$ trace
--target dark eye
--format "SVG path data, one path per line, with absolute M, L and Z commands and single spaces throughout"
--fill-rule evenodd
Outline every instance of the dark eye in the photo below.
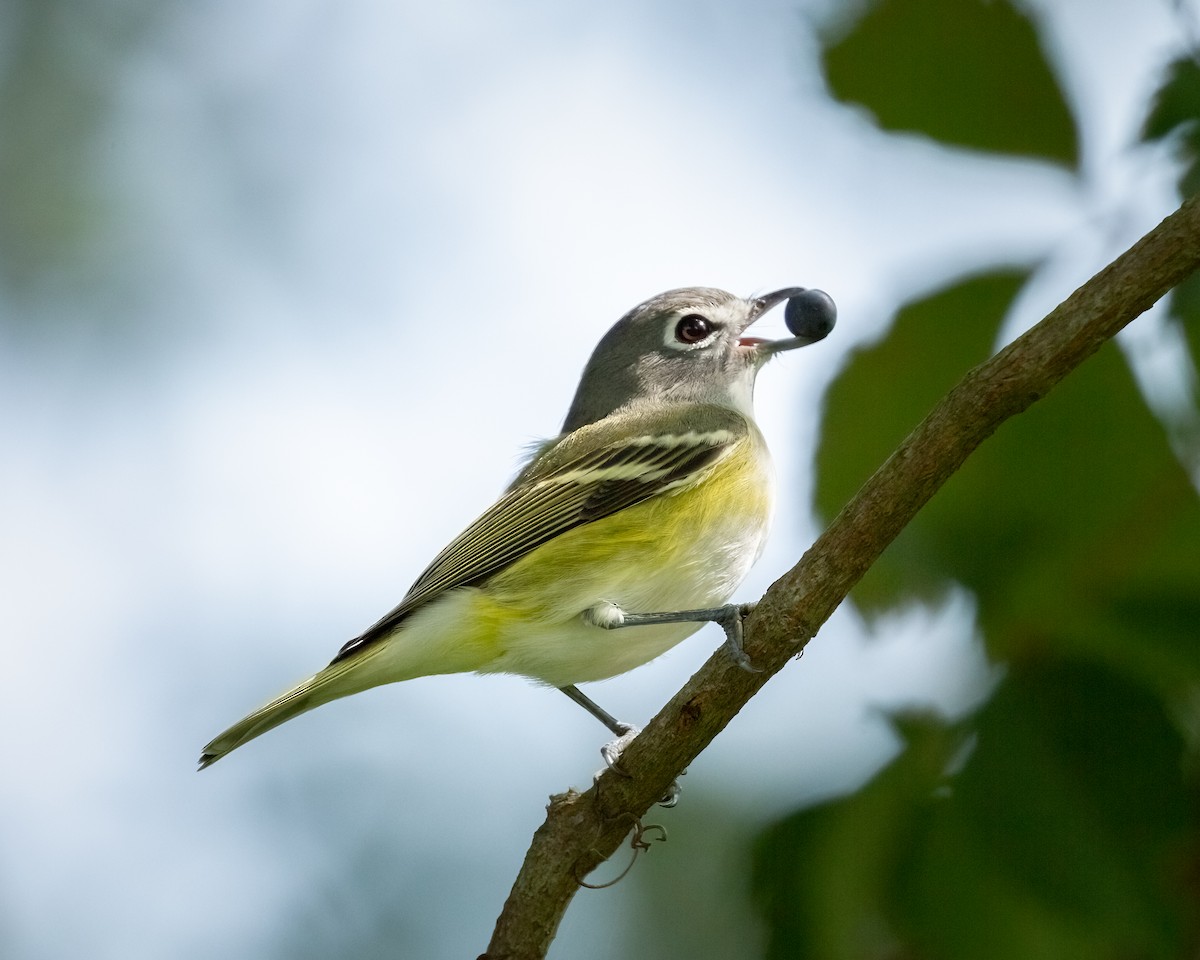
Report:
M 693 344 L 701 342 L 710 336 L 713 330 L 713 324 L 706 318 L 698 314 L 689 314 L 681 318 L 678 322 L 675 329 L 675 336 L 678 341 L 685 344 Z

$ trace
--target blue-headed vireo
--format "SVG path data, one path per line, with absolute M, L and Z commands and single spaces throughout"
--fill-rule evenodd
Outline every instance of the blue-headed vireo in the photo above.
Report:
M 537 449 L 504 494 L 431 562 L 396 608 L 342 648 L 328 666 L 220 734 L 202 750 L 201 769 L 280 723 L 319 705 L 378 685 L 436 674 L 467 672 L 521 674 L 561 689 L 619 735 L 628 731 L 573 685 L 612 677 L 660 656 L 710 619 L 722 623 L 733 654 L 745 663 L 740 647 L 742 607 L 725 605 L 763 549 L 772 512 L 773 470 L 766 443 L 753 418 L 752 397 L 756 373 L 776 353 L 815 342 L 830 332 L 836 311 L 821 291 L 790 288 L 747 300 L 713 288 L 684 288 L 659 295 L 632 309 L 601 339 L 586 367 L 560 434 Z M 742 335 L 763 314 L 786 299 L 791 338 L 773 341 Z

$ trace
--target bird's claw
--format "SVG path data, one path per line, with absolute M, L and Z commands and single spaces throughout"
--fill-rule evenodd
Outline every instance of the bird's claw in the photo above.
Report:
M 736 605 L 731 604 L 722 609 L 722 615 L 715 620 L 724 630 L 726 637 L 724 647 L 736 665 L 747 672 L 754 673 L 762 672 L 761 668 L 755 667 L 746 653 L 743 646 L 744 632 L 743 621 L 757 605 L 752 602 Z
M 600 752 L 605 764 L 605 769 L 596 772 L 593 779 L 597 779 L 608 768 L 620 776 L 627 777 L 631 775 L 621 767 L 619 761 L 621 755 L 626 748 L 640 732 L 640 728 L 630 724 L 621 723 L 625 730 L 621 736 L 603 745 Z M 666 792 L 656 803 L 665 808 L 671 808 L 677 805 L 682 789 L 677 781 L 672 781 Z
M 624 750 L 640 732 L 640 728 L 630 724 L 621 723 L 621 726 L 625 728 L 625 732 L 615 739 L 603 745 L 600 750 L 601 755 L 605 763 L 606 769 L 611 769 L 619 775 L 626 777 L 630 776 L 619 764 L 619 759 Z M 596 778 L 605 771 L 597 771 Z

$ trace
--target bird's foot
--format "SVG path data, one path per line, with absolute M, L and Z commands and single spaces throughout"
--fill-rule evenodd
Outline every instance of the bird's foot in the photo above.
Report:
M 640 728 L 629 724 L 620 724 L 625 728 L 625 732 L 612 741 L 605 744 L 600 751 L 607 769 L 612 769 L 617 775 L 628 777 L 629 775 L 619 764 L 621 754 L 640 732 Z M 682 791 L 678 781 L 672 781 L 666 792 L 656 803 L 665 808 L 671 808 L 677 804 Z M 596 772 L 597 779 L 605 770 Z
M 743 646 L 744 634 L 744 619 L 755 609 L 756 603 L 751 602 L 742 604 L 731 604 L 719 609 L 722 616 L 713 619 L 724 629 L 726 637 L 724 647 L 735 664 L 747 672 L 758 673 L 763 671 L 753 665 Z

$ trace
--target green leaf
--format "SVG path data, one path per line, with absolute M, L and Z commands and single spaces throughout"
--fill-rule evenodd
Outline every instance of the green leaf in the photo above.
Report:
M 1188 197 L 1200 188 L 1200 86 L 1200 65 L 1192 57 L 1184 57 L 1171 64 L 1164 82 L 1155 95 L 1154 103 L 1143 127 L 1142 138 L 1149 141 L 1178 135 L 1185 162 L 1180 184 L 1181 193 Z
M 932 956 L 963 958 L 1182 957 L 1198 932 L 1189 905 L 1186 872 L 1200 830 L 1200 795 L 1181 773 L 1184 744 L 1159 700 L 1107 670 L 1074 663 L 1050 663 L 1011 674 L 977 719 L 977 748 L 952 787 L 951 800 L 941 806 L 902 881 L 901 890 L 921 891 L 899 907 L 912 937 Z M 987 942 L 980 943 L 979 930 L 988 930 Z
M 1026 412 L 1003 425 L 967 461 L 884 554 L 851 596 L 868 613 L 905 600 L 930 598 L 957 582 L 972 590 L 988 649 L 1000 661 L 1069 654 L 1103 660 L 1171 696 L 1200 680 L 1200 497 L 1170 448 L 1164 428 L 1147 407 L 1119 350 L 1110 343 Z M 1020 279 L 1009 275 L 976 278 L 904 309 L 886 340 L 854 356 L 828 396 L 825 428 L 818 456 L 817 504 L 830 517 L 951 384 L 990 352 L 990 340 Z
M 881 0 L 844 37 L 826 46 L 825 63 L 829 85 L 837 98 L 866 106 L 884 129 L 922 133 L 947 144 L 1002 153 L 1034 156 L 1075 167 L 1078 151 L 1076 130 L 1067 103 L 1041 48 L 1034 25 L 1010 3 L 979 0 Z
M 964 726 L 906 721 L 907 748 L 867 786 L 853 796 L 792 815 L 763 834 L 755 848 L 755 894 L 769 928 L 769 956 L 832 960 L 866 957 L 919 957 L 934 960 L 1116 960 L 1123 957 L 1164 958 L 1194 955 L 1199 931 L 1190 888 L 1200 848 L 1200 792 L 1179 763 L 1185 746 L 1158 699 L 1110 671 L 1079 663 L 1055 662 L 1009 673 L 994 697 L 972 721 L 971 749 L 959 773 L 946 777 L 946 765 L 963 752 Z
M 817 456 L 816 506 L 826 518 L 831 518 L 965 372 L 991 355 L 997 331 L 1015 296 L 1027 278 L 1026 272 L 1003 272 L 971 278 L 903 308 L 883 342 L 856 351 L 827 394 L 823 428 Z M 924 557 L 930 546 L 924 542 L 929 528 L 918 518 L 872 568 L 851 596 L 869 613 L 914 598 L 931 599 L 947 588 L 949 580 L 942 566 L 930 564 Z
M 1103 659 L 1169 694 L 1200 679 L 1200 498 L 1170 448 L 1163 426 L 1148 409 L 1118 348 L 1109 343 L 1038 403 L 1008 423 L 983 444 L 916 521 L 924 530 L 922 562 L 928 573 L 965 584 L 977 597 L 978 617 L 991 653 L 1002 661 L 1065 653 Z
M 912 857 L 912 838 L 923 831 L 931 798 L 963 741 L 963 732 L 933 719 L 914 716 L 896 719 L 898 730 L 905 736 L 906 750 L 855 795 L 791 815 L 762 833 L 753 847 L 752 893 L 769 927 L 767 958 L 782 960 L 798 957 L 817 959 L 901 956 L 890 891 L 901 865 Z
M 1180 324 L 1187 342 L 1194 367 L 1200 370 L 1200 273 L 1196 273 L 1181 283 L 1171 294 L 1172 314 Z

